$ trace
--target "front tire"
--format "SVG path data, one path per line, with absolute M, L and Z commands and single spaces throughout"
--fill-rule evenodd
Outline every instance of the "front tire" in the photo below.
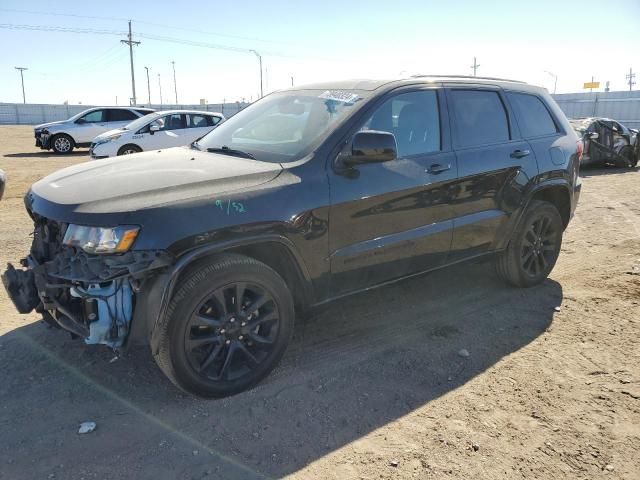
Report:
M 142 149 L 138 146 L 134 144 L 127 144 L 120 148 L 117 153 L 118 156 L 123 155 L 127 155 L 142 152 Z
M 530 287 L 538 284 L 546 279 L 554 267 L 560 252 L 563 230 L 563 224 L 562 219 L 556 207 L 548 202 L 533 199 L 520 224 L 514 232 L 506 250 L 500 254 L 496 261 L 496 270 L 499 276 L 506 282 L 518 287 Z
M 625 160 L 626 164 L 625 166 L 629 168 L 635 168 L 638 162 L 638 159 L 634 153 L 634 149 L 630 146 L 626 146 L 621 150 L 620 154 Z
M 175 385 L 189 393 L 204 397 L 223 397 L 233 395 L 254 386 L 273 370 L 284 353 L 293 333 L 294 311 L 292 296 L 283 279 L 270 267 L 253 259 L 238 255 L 224 255 L 188 273 L 172 298 L 160 328 L 159 347 L 155 359 L 161 369 Z
M 75 144 L 74 140 L 68 135 L 64 134 L 56 134 L 51 139 L 51 147 L 56 154 L 68 154 L 72 152 L 74 148 Z

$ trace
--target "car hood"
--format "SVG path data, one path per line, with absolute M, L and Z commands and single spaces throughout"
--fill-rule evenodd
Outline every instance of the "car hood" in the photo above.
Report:
M 35 183 L 26 197 L 27 205 L 38 214 L 61 221 L 74 221 L 87 215 L 131 212 L 190 201 L 208 201 L 215 196 L 233 192 L 246 192 L 252 188 L 270 181 L 277 177 L 283 169 L 279 163 L 265 162 L 194 150 L 187 147 L 178 147 L 83 163 L 60 170 Z
M 118 134 L 127 133 L 125 132 L 129 131 L 123 128 L 116 128 L 118 129 L 113 129 L 103 133 L 95 137 L 93 141 L 94 142 L 105 139 L 111 136 L 111 135 Z
M 54 126 L 65 124 L 69 123 L 68 122 L 67 120 L 61 120 L 63 121 L 58 121 L 45 123 L 34 126 L 34 130 L 36 130 L 49 127 Z

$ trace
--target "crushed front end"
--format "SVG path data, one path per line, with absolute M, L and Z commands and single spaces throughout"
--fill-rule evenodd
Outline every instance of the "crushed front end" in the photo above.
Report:
M 35 223 L 30 254 L 21 261 L 21 268 L 16 268 L 10 263 L 1 278 L 9 296 L 20 313 L 26 314 L 34 310 L 42 315 L 45 321 L 55 326 L 60 327 L 83 339 L 88 344 L 104 344 L 114 348 L 122 347 L 128 339 L 136 304 L 136 297 L 147 280 L 173 263 L 173 257 L 165 251 L 143 251 L 129 250 L 117 253 L 88 253 L 82 248 L 69 242 L 65 236 L 75 226 L 48 219 L 29 211 Z M 99 227 L 79 227 L 94 231 Z

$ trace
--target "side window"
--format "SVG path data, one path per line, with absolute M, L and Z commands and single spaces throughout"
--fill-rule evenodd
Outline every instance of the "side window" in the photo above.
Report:
M 108 112 L 108 121 L 111 122 L 132 121 L 138 118 L 132 111 L 124 109 L 110 109 L 106 112 Z
M 163 124 L 160 129 L 161 131 L 170 130 L 176 130 L 185 128 L 184 121 L 184 116 L 181 114 L 171 114 L 157 120 L 163 120 Z
M 399 158 L 439 151 L 441 147 L 440 142 L 440 125 L 437 92 L 433 90 L 424 90 L 396 95 L 385 102 L 368 118 L 361 130 L 373 130 L 389 132 L 395 135 Z
M 105 110 L 97 110 L 90 112 L 80 118 L 85 121 L 83 122 L 85 123 L 99 123 L 107 120 L 106 119 Z
M 542 100 L 535 95 L 520 93 L 509 92 L 507 95 L 512 106 L 515 112 L 519 127 L 524 137 L 533 137 L 554 134 L 558 132 L 557 127 L 551 115 Z
M 135 110 L 142 116 L 144 116 L 149 114 L 154 113 L 153 111 L 149 110 Z
M 203 128 L 209 126 L 213 126 L 210 116 L 206 115 L 193 114 L 189 114 L 187 117 L 187 128 Z
M 209 116 L 208 119 L 210 123 L 211 126 L 214 126 L 218 124 L 222 120 L 221 117 L 213 116 Z
M 469 147 L 504 142 L 510 139 L 507 114 L 498 92 L 477 90 L 459 90 L 455 89 L 450 91 L 451 104 L 450 109 L 455 122 L 456 140 L 457 147 Z

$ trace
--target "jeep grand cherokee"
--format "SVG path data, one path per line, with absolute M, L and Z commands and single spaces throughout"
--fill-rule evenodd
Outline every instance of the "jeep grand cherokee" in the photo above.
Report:
M 191 146 L 136 154 L 136 161 L 119 157 L 68 167 L 35 183 L 24 199 L 35 226 L 31 250 L 19 269 L 9 266 L 2 279 L 19 312 L 37 311 L 50 323 L 63 328 L 91 344 L 104 344 L 118 350 L 136 342 L 148 343 L 160 368 L 179 387 L 194 394 L 211 397 L 231 395 L 255 385 L 277 365 L 291 338 L 295 316 L 320 303 L 458 262 L 487 256 L 495 262 L 498 274 L 510 284 L 524 288 L 542 282 L 553 268 L 560 250 L 563 232 L 574 212 L 580 189 L 578 171 L 581 143 L 558 106 L 544 89 L 513 81 L 457 77 L 420 77 L 391 81 L 347 81 L 302 87 L 274 93 L 256 102 Z

